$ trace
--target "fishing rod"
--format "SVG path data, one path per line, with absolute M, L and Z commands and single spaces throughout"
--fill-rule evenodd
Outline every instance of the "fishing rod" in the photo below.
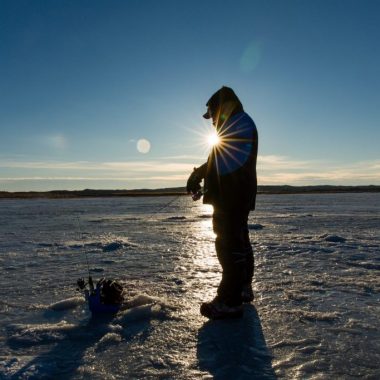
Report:
M 94 291 L 94 286 L 90 271 L 88 255 L 86 250 L 83 248 L 85 247 L 84 242 L 83 233 L 81 227 L 80 219 L 78 215 L 77 217 L 78 225 L 79 239 L 82 243 L 82 253 L 84 250 L 86 261 L 86 263 L 88 275 L 88 283 L 90 288 L 90 292 L 93 293 Z M 85 279 L 81 278 L 77 280 L 78 289 L 76 290 L 83 290 L 86 288 L 86 284 Z
M 110 313 L 114 314 L 118 312 L 122 306 L 123 302 L 123 287 L 120 282 L 103 278 L 98 281 L 95 288 L 90 272 L 89 262 L 87 252 L 85 249 L 85 253 L 88 276 L 88 281 L 89 289 L 88 291 L 86 281 L 82 278 L 77 280 L 78 291 L 83 292 L 88 303 L 89 308 L 93 315 L 100 313 Z M 155 215 L 168 207 L 178 200 L 184 193 L 178 193 L 180 194 L 154 211 L 147 220 L 151 219 Z M 82 248 L 84 248 L 84 243 L 80 220 L 79 216 L 77 217 L 78 223 L 78 229 L 82 243 Z
M 83 250 L 85 255 L 86 261 L 86 265 L 89 278 L 91 277 L 90 270 L 89 261 L 87 252 L 84 248 L 84 242 L 80 219 L 78 215 L 77 218 L 78 226 L 79 240 L 81 241 L 82 245 L 82 252 Z M 183 193 L 178 193 L 180 194 L 176 196 L 168 202 L 166 203 L 161 207 L 157 209 L 153 212 L 150 215 L 147 219 L 148 220 L 152 219 L 154 216 L 168 207 L 172 204 L 176 202 L 179 198 L 187 194 Z
M 83 234 L 81 226 L 81 224 L 79 216 L 77 216 L 78 227 L 79 239 L 81 241 L 82 245 L 82 251 L 84 251 L 85 256 L 86 260 L 86 264 L 88 275 L 89 280 L 90 284 L 92 282 L 89 263 L 89 260 L 87 252 L 84 248 L 85 247 L 84 242 Z M 155 210 L 147 219 L 147 220 L 151 220 L 154 216 L 168 207 L 174 203 L 181 197 L 187 194 L 183 193 L 178 193 L 180 194 L 176 196 L 168 202 L 166 203 L 161 207 Z M 194 200 L 194 196 L 193 194 L 193 198 Z
M 88 276 L 91 277 L 90 272 L 89 262 L 87 252 L 84 248 L 84 243 L 83 234 L 81 229 L 81 225 L 79 216 L 77 216 L 78 225 L 79 239 L 81 241 L 82 245 L 82 251 L 84 251 L 86 259 L 87 270 L 88 272 Z
M 123 287 L 120 282 L 103 278 L 98 281 L 95 288 L 90 272 L 89 261 L 86 249 L 85 251 L 86 263 L 87 266 L 89 291 L 86 282 L 83 278 L 77 279 L 78 291 L 84 292 L 89 308 L 93 315 L 99 313 L 117 313 L 123 305 Z M 161 212 L 178 201 L 180 197 L 186 195 L 186 193 L 180 193 L 152 212 L 146 220 L 150 220 L 157 214 Z M 194 201 L 200 199 L 203 194 L 200 188 L 195 192 L 191 192 L 191 196 Z M 81 242 L 82 240 L 82 248 L 84 248 L 84 240 L 79 215 L 78 218 L 78 226 Z

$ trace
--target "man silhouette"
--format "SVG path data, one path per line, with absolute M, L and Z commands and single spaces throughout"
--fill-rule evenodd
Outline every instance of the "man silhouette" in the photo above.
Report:
M 239 317 L 243 315 L 242 302 L 251 302 L 254 298 L 251 284 L 254 270 L 254 261 L 252 248 L 249 239 L 248 224 L 248 216 L 250 211 L 255 209 L 257 186 L 256 166 L 258 143 L 258 135 L 254 121 L 244 112 L 243 107 L 239 99 L 231 88 L 223 86 L 207 102 L 207 112 L 202 116 L 207 119 L 211 119 L 219 137 L 219 143 L 213 147 L 206 163 L 199 167 L 194 169 L 187 182 L 187 191 L 193 194 L 193 199 L 198 199 L 200 192 L 200 183 L 204 178 L 203 203 L 213 205 L 213 229 L 216 235 L 215 245 L 217 256 L 222 268 L 222 278 L 217 290 L 217 296 L 210 302 L 204 302 L 201 306 L 201 314 L 212 319 L 218 319 Z

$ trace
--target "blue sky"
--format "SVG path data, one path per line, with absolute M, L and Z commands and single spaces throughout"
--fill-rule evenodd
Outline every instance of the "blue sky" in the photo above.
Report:
M 205 0 L 51 1 L 0 1 L 0 190 L 23 190 L 141 188 L 171 187 L 184 185 L 192 167 L 205 162 L 208 152 L 204 137 L 212 128 L 202 117 L 207 99 L 224 84 L 232 87 L 257 125 L 260 137 L 258 171 L 260 184 L 312 185 L 317 184 L 380 184 L 380 2 L 367 0 L 313 1 L 300 0 L 224 1 Z M 137 144 L 142 138 L 150 142 L 150 151 L 143 153 L 138 151 Z

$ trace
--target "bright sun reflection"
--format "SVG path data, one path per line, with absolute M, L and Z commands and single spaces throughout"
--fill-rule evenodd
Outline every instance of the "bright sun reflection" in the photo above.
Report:
M 217 131 L 214 131 L 207 136 L 207 141 L 209 146 L 212 147 L 216 145 L 220 142 L 220 138 L 216 132 Z

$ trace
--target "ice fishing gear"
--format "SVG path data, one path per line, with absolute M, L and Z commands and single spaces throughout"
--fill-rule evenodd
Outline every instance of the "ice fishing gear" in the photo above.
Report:
M 192 172 L 187 182 L 186 189 L 188 194 L 190 194 L 193 200 L 193 201 L 197 201 L 205 194 L 203 193 L 207 190 L 202 191 L 201 183 L 206 174 L 207 168 L 207 163 L 202 165 L 202 166 L 198 168 L 194 167 Z
M 93 281 L 91 276 L 89 276 L 88 283 L 82 278 L 78 279 L 77 283 L 78 287 L 77 290 L 84 292 L 90 310 L 92 314 L 105 313 L 115 314 L 119 311 L 123 303 L 124 297 L 123 293 L 124 291 L 122 285 L 118 282 L 114 280 L 102 278 L 97 282 L 96 287 L 94 287 Z
M 121 284 L 114 280 L 102 278 L 97 282 L 95 287 L 90 272 L 89 262 L 87 252 L 88 251 L 84 250 L 88 274 L 88 282 L 86 283 L 85 279 L 81 278 L 77 280 L 77 289 L 79 292 L 83 292 L 88 303 L 89 308 L 93 315 L 103 313 L 115 314 L 119 311 L 124 301 L 123 288 Z M 160 212 L 179 199 L 184 194 L 179 194 L 154 212 L 151 215 L 148 220 L 152 218 L 156 214 Z M 83 236 L 79 216 L 78 218 L 78 226 L 80 238 L 83 242 Z M 82 244 L 82 249 L 84 246 L 84 242 Z
M 103 278 L 99 280 L 95 288 L 90 272 L 88 255 L 86 250 L 82 249 L 85 253 L 86 263 L 88 274 L 88 284 L 83 278 L 77 279 L 77 290 L 83 292 L 88 303 L 90 311 L 94 314 L 101 313 L 117 313 L 120 308 L 123 301 L 123 289 L 121 285 L 115 281 L 111 280 L 107 280 Z M 78 226 L 80 238 L 82 242 L 82 248 L 84 248 L 83 235 L 81 229 L 81 224 L 78 216 Z
M 193 200 L 193 201 L 197 201 L 198 200 L 203 196 L 203 192 L 200 190 L 196 191 L 198 192 L 193 193 L 192 191 L 191 196 Z

